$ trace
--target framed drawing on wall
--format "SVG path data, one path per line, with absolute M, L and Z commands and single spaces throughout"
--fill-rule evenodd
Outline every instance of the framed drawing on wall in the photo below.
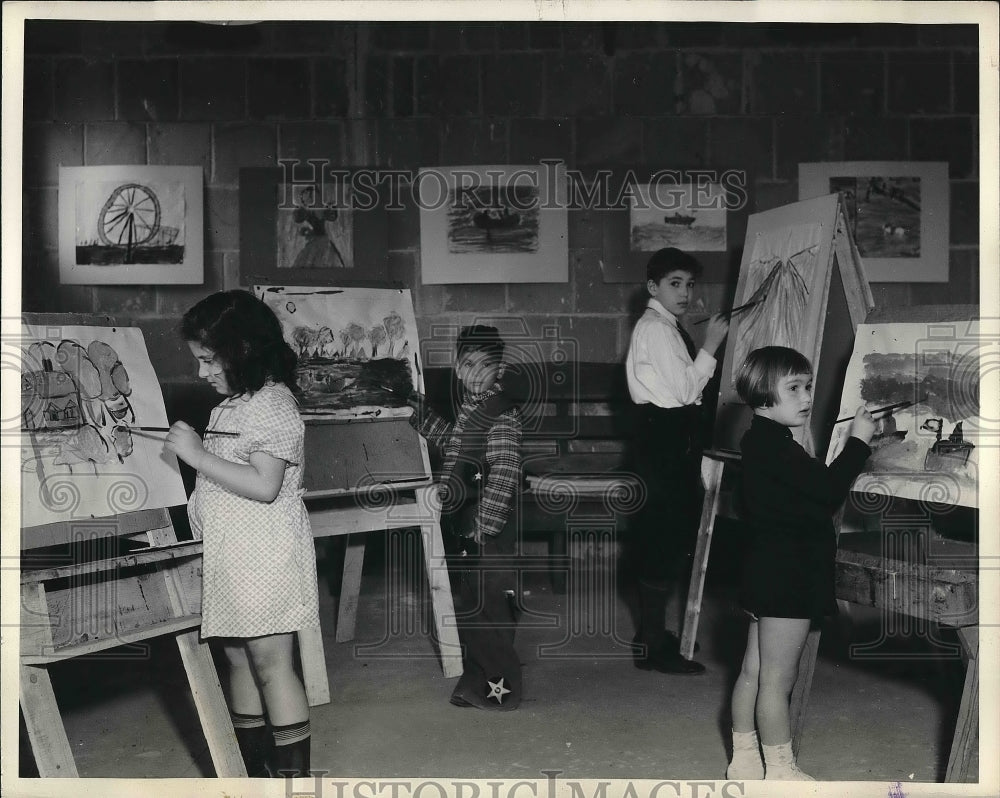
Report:
M 437 167 L 420 170 L 415 190 L 420 208 L 421 271 L 424 284 L 566 282 L 568 278 L 567 210 L 565 172 L 561 163 L 545 162 L 535 166 L 508 166 Z
M 203 175 L 201 166 L 118 166 L 60 167 L 58 206 L 60 283 L 65 284 L 203 284 Z
M 293 173 L 291 169 L 260 167 L 240 169 L 239 215 L 240 221 L 240 281 L 242 285 L 271 284 L 338 284 L 385 281 L 387 271 L 387 228 L 383 186 L 367 181 L 361 187 L 358 169 L 337 169 L 327 166 L 323 170 L 301 167 Z
M 871 282 L 947 282 L 949 270 L 949 197 L 948 164 L 944 162 L 874 162 L 799 163 L 799 199 L 808 199 L 836 192 L 844 196 L 849 225 Z
M 586 189 L 589 197 L 607 197 L 602 209 L 604 251 L 607 258 L 603 270 L 605 283 L 639 283 L 645 279 L 645 266 L 652 253 L 665 247 L 674 247 L 695 255 L 703 269 L 702 279 L 711 282 L 725 282 L 737 272 L 746 227 L 750 181 L 745 171 L 733 169 L 682 170 L 648 167 L 635 167 L 627 169 L 599 169 L 594 172 Z M 583 196 L 580 190 L 574 192 L 575 200 Z

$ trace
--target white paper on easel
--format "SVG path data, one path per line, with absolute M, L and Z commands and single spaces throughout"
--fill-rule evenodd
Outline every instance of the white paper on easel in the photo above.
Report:
M 853 417 L 860 404 L 872 411 L 904 401 L 914 404 L 877 415 L 876 434 L 871 443 L 873 452 L 851 490 L 944 504 L 978 507 L 978 455 L 984 435 L 992 434 L 983 425 L 979 403 L 981 338 L 978 321 L 935 323 L 859 324 L 847 373 L 838 418 Z M 841 453 L 851 425 L 845 421 L 834 428 L 828 453 L 828 462 Z
M 88 326 L 22 325 L 21 357 L 21 491 L 22 525 L 26 527 L 184 504 L 187 500 L 176 458 L 163 450 L 164 434 L 139 432 L 138 426 L 169 426 L 159 382 L 151 364 L 140 329 Z

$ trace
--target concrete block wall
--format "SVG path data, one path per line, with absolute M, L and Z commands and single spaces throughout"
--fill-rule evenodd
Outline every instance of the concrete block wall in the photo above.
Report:
M 173 334 L 179 313 L 210 291 L 239 286 L 238 169 L 276 164 L 278 158 L 325 158 L 346 164 L 361 150 L 371 165 L 413 169 L 435 165 L 536 162 L 543 157 L 563 158 L 569 166 L 650 164 L 674 168 L 746 167 L 753 180 L 751 213 L 797 200 L 797 163 L 820 160 L 943 160 L 949 163 L 951 198 L 950 281 L 946 284 L 874 284 L 879 306 L 979 301 L 977 37 L 975 26 L 680 23 L 385 23 L 289 22 L 227 27 L 192 23 L 33 22 L 28 23 L 25 47 L 23 308 L 28 311 L 105 312 L 143 327 L 155 366 L 165 383 L 192 379 L 190 356 Z M 205 285 L 190 287 L 98 287 L 58 285 L 56 204 L 59 165 L 109 164 L 201 164 L 205 175 Z M 389 277 L 412 287 L 423 337 L 436 325 L 465 323 L 480 315 L 523 324 L 534 334 L 554 323 L 585 360 L 617 362 L 625 352 L 638 287 L 605 283 L 600 269 L 604 251 L 600 221 L 588 210 L 569 212 L 569 282 L 561 285 L 421 285 L 419 219 L 413 209 L 389 218 Z M 720 309 L 735 286 L 707 283 L 701 287 L 707 310 Z

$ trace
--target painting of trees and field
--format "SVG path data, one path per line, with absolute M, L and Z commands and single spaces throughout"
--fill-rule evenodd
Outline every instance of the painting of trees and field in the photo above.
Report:
M 285 339 L 298 356 L 297 376 L 300 390 L 300 409 L 305 413 L 356 416 L 408 415 L 406 399 L 419 381 L 418 343 L 412 301 L 409 290 L 381 288 L 326 288 L 283 286 L 259 286 L 254 290 L 276 314 L 282 325 Z

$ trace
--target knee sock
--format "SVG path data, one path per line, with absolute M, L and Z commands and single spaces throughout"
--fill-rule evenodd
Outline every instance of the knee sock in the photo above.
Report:
M 640 622 L 639 639 L 649 647 L 650 652 L 662 646 L 666 638 L 665 626 L 666 614 L 666 606 L 669 595 L 669 588 L 657 585 L 652 585 L 640 580 L 639 586 L 640 604 Z
M 267 777 L 268 773 L 265 762 L 273 739 L 267 729 L 263 715 L 249 715 L 231 712 L 232 723 L 242 757 L 250 778 Z
M 310 723 L 308 719 L 301 722 L 284 726 L 274 726 L 273 731 L 275 747 L 273 753 L 273 774 L 277 777 L 306 777 L 310 775 L 310 752 L 311 734 Z
M 738 732 L 733 730 L 732 736 L 733 742 L 733 756 L 726 773 L 726 778 L 734 780 L 760 780 L 764 778 L 764 766 L 760 753 L 758 736 L 756 730 L 748 732 Z
M 765 780 L 802 781 L 813 781 L 816 780 L 806 774 L 798 768 L 792 749 L 791 741 L 774 746 L 762 745 L 766 770 Z

